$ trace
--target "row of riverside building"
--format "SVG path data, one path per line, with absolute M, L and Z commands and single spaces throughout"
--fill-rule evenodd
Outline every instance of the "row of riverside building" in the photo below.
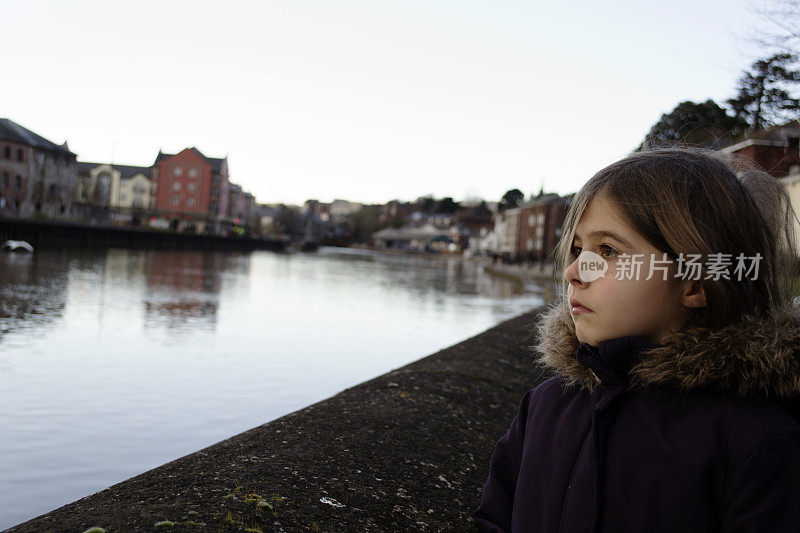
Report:
M 279 210 L 257 206 L 254 196 L 229 180 L 227 158 L 209 158 L 195 148 L 187 148 L 175 154 L 158 153 L 152 166 L 136 166 L 80 162 L 66 144 L 58 145 L 7 119 L 0 119 L 0 217 L 37 218 L 95 223 L 116 223 L 224 235 L 261 232 L 279 214 Z M 518 207 L 504 210 L 468 208 L 449 214 L 423 214 L 419 199 L 415 202 L 392 201 L 379 206 L 379 224 L 385 228 L 371 234 L 371 243 L 379 247 L 456 252 L 498 256 L 511 260 L 546 261 L 558 241 L 571 197 L 542 193 Z M 757 131 L 717 151 L 753 160 L 785 185 L 796 212 L 800 213 L 800 122 L 792 121 L 768 129 Z M 310 200 L 306 204 L 307 218 L 335 229 L 345 224 L 365 206 L 339 199 L 329 205 Z M 796 234 L 800 238 L 800 225 L 796 225 Z M 392 222 L 401 220 L 401 228 Z
M 465 252 L 475 255 L 487 255 L 513 262 L 525 261 L 534 262 L 551 260 L 553 251 L 561 236 L 563 224 L 573 195 L 563 196 L 541 193 L 517 207 L 495 212 L 490 216 L 472 217 L 458 213 L 454 216 L 433 215 L 412 221 L 397 229 L 385 228 L 372 234 L 373 243 L 378 247 L 457 252 Z M 747 136 L 717 150 L 722 155 L 732 155 L 755 163 L 781 182 L 786 190 L 795 213 L 800 214 L 800 123 L 795 120 L 766 129 L 753 132 Z M 386 219 L 399 215 L 408 215 L 402 212 L 403 206 L 395 202 L 387 205 Z M 795 231 L 796 245 L 800 251 L 800 219 L 795 218 Z
M 257 225 L 256 201 L 254 196 L 229 180 L 227 158 L 209 158 L 195 148 L 187 148 L 175 154 L 159 153 L 151 166 L 133 166 L 102 163 L 79 162 L 66 143 L 56 144 L 8 119 L 0 119 L 0 216 L 100 223 L 121 223 L 214 234 L 248 233 Z
M 527 261 L 532 262 L 546 261 L 561 235 L 562 227 L 572 196 L 561 196 L 557 194 L 541 192 L 517 207 L 482 214 L 472 205 L 468 205 L 453 214 L 425 214 L 415 210 L 418 206 L 411 204 L 404 205 L 394 201 L 385 205 L 380 219 L 385 221 L 399 216 L 406 223 L 400 228 L 385 228 L 371 234 L 371 243 L 378 248 L 389 248 L 419 251 L 437 251 L 498 257 L 511 262 Z

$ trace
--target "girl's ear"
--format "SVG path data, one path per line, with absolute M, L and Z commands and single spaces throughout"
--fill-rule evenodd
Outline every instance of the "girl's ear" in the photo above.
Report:
M 706 306 L 706 296 L 700 280 L 686 280 L 684 285 L 682 286 L 681 303 L 684 307 L 691 308 L 701 308 Z

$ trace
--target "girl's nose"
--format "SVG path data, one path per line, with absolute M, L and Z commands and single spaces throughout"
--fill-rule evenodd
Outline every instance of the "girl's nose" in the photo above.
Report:
M 569 265 L 567 267 L 564 272 L 564 277 L 567 282 L 571 285 L 576 286 L 582 286 L 586 283 L 579 278 L 578 263 L 578 258 L 574 258 L 576 259 Z

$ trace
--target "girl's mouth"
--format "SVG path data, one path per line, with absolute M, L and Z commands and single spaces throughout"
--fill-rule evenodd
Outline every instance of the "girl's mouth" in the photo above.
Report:
M 573 315 L 580 314 L 588 313 L 592 312 L 592 310 L 582 305 L 580 302 L 573 298 L 570 299 L 571 312 Z

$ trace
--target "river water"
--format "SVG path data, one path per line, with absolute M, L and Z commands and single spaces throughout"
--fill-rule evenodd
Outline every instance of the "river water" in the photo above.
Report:
M 513 283 L 484 274 L 479 266 L 456 257 L 410 256 L 324 248 L 315 254 L 235 253 L 135 250 L 41 250 L 32 255 L 0 254 L 0 530 L 34 517 L 137 474 L 328 397 L 344 389 L 442 349 L 542 303 L 540 297 L 530 293 L 520 294 Z

